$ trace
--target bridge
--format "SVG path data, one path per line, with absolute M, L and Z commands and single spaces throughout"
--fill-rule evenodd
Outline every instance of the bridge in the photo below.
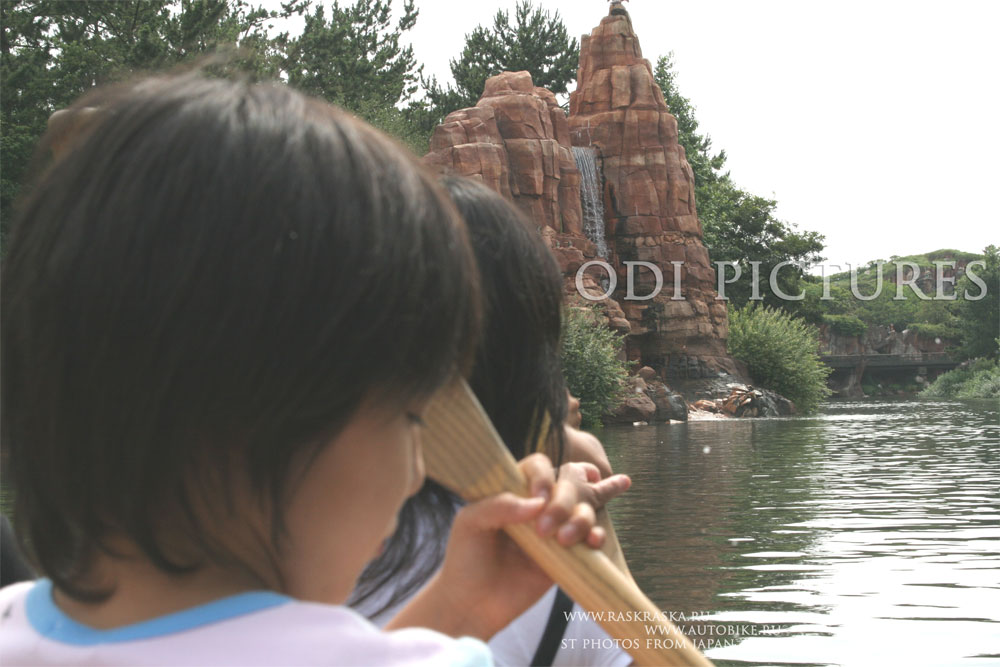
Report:
M 914 354 L 866 354 L 844 355 L 829 355 L 821 356 L 821 362 L 834 369 L 855 369 L 861 366 L 868 369 L 901 370 L 913 368 L 940 369 L 950 369 L 958 366 L 958 362 L 954 360 L 946 353 L 918 353 Z

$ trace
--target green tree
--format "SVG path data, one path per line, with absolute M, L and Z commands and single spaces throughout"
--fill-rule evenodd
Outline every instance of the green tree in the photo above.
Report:
M 285 54 L 282 64 L 288 83 L 305 92 L 325 99 L 344 108 L 399 139 L 418 155 L 426 152 L 430 135 L 435 125 L 426 118 L 423 103 L 410 100 L 418 89 L 422 68 L 417 62 L 412 47 L 401 44 L 405 34 L 415 26 L 419 13 L 413 0 L 404 0 L 400 17 L 394 22 L 392 0 L 358 0 L 352 5 L 342 7 L 336 0 L 330 8 L 329 17 L 323 4 L 318 4 L 307 17 L 303 31 L 298 37 L 285 40 L 280 47 Z
M 764 387 L 773 390 L 793 401 L 800 412 L 807 413 L 814 411 L 831 393 L 826 382 L 831 370 L 820 361 L 818 333 L 816 328 L 799 318 L 779 309 L 752 304 L 738 310 L 730 307 L 730 333 L 728 341 L 729 351 L 733 357 L 745 362 L 754 381 Z
M 713 152 L 711 137 L 701 133 L 692 102 L 679 93 L 672 53 L 657 60 L 654 76 L 673 115 L 677 118 L 679 139 L 694 174 L 698 213 L 703 226 L 705 243 L 713 261 L 734 263 L 740 267 L 741 279 L 727 287 L 726 295 L 737 307 L 747 304 L 754 292 L 752 261 L 759 262 L 757 287 L 764 303 L 796 312 L 800 309 L 798 302 L 783 300 L 770 290 L 769 280 L 772 270 L 780 264 L 789 261 L 809 267 L 823 260 L 820 254 L 824 248 L 824 237 L 816 232 L 800 231 L 792 224 L 780 220 L 775 216 L 776 201 L 752 194 L 736 186 L 727 170 L 725 151 Z M 786 294 L 798 296 L 802 290 L 805 276 L 802 268 L 790 266 L 782 269 L 777 276 L 778 287 Z M 735 273 L 735 269 L 729 269 L 729 277 Z
M 819 301 L 824 288 L 818 283 L 806 285 L 807 298 L 798 311 L 811 323 L 829 323 L 829 316 L 850 315 L 870 326 L 892 327 L 897 331 L 910 330 L 927 339 L 939 338 L 948 343 L 963 341 L 960 349 L 953 349 L 951 353 L 960 358 L 993 356 L 997 351 L 990 343 L 1000 331 L 1000 314 L 997 310 L 997 295 L 1000 291 L 996 269 L 998 262 L 989 249 L 982 255 L 946 249 L 920 255 L 890 258 L 889 264 L 879 259 L 859 269 L 856 279 L 858 293 L 866 297 L 877 295 L 872 299 L 860 299 L 852 294 L 850 271 L 830 276 L 830 292 L 833 300 Z M 946 294 L 953 294 L 954 299 L 936 299 L 936 285 L 923 283 L 927 298 L 923 300 L 907 287 L 902 290 L 903 299 L 897 300 L 897 282 L 904 276 L 899 276 L 895 262 L 917 264 L 925 277 L 935 271 L 934 260 L 963 262 L 984 261 L 985 267 L 974 266 L 973 271 L 987 286 L 986 298 L 974 301 L 965 299 L 966 292 L 973 298 L 980 294 L 981 288 L 966 275 L 953 290 L 945 289 Z M 878 264 L 883 264 L 881 286 L 879 291 Z
M 460 57 L 451 61 L 451 70 L 456 85 L 441 86 L 434 77 L 424 81 L 430 109 L 427 122 L 438 122 L 451 111 L 475 105 L 481 96 L 487 79 L 504 71 L 529 71 L 536 86 L 545 87 L 557 94 L 565 93 L 575 77 L 578 63 L 578 41 L 570 37 L 558 11 L 553 14 L 533 5 L 530 0 L 524 0 L 517 3 L 512 24 L 509 12 L 501 10 L 495 15 L 492 27 L 479 26 L 466 36 L 465 46 Z
M 797 314 L 811 324 L 818 325 L 825 323 L 827 315 L 839 316 L 853 314 L 855 301 L 849 290 L 841 286 L 830 284 L 830 298 L 824 301 L 824 285 L 820 282 L 812 282 L 812 278 L 803 284 L 805 299 L 797 304 Z
M 711 137 L 699 133 L 699 123 L 695 117 L 695 110 L 689 99 L 681 95 L 676 84 L 676 74 L 674 70 L 674 55 L 672 52 L 658 59 L 654 71 L 654 78 L 661 89 L 671 113 L 676 117 L 678 124 L 679 143 L 685 148 L 687 159 L 695 175 L 696 193 L 700 210 L 703 205 L 702 201 L 710 184 L 729 177 L 729 173 L 723 171 L 727 158 L 724 150 L 713 154 Z M 705 211 L 699 210 L 700 215 L 705 216 Z
M 855 316 L 851 315 L 843 315 L 832 314 L 823 316 L 823 322 L 829 326 L 832 331 L 842 336 L 855 337 L 864 335 L 867 330 L 867 324 Z
M 982 298 L 973 301 L 982 291 L 981 287 L 973 283 L 968 273 L 958 282 L 957 291 L 963 298 L 958 303 L 958 309 L 962 341 L 960 355 L 965 358 L 998 357 L 997 339 L 1000 335 L 1000 248 L 991 244 L 984 251 L 983 264 L 976 266 L 974 273 L 985 285 L 985 293 Z
M 231 59 L 231 66 L 260 75 L 277 75 L 276 48 L 287 35 L 271 40 L 267 34 L 268 21 L 304 10 L 304 0 L 282 3 L 281 10 L 268 10 L 241 0 L 120 0 L 115 2 L 56 0 L 5 0 L 0 3 L 0 77 L 3 81 L 3 95 L 0 101 L 0 147 L 3 157 L 3 170 L 0 179 L 0 226 L 6 231 L 11 210 L 38 141 L 45 130 L 48 117 L 95 85 L 121 79 L 140 71 L 159 70 L 192 61 L 224 45 L 237 45 L 242 51 Z
M 413 28 L 419 15 L 413 0 L 404 0 L 402 15 L 394 23 L 392 15 L 392 0 L 357 0 L 354 5 L 342 6 L 335 0 L 330 8 L 328 19 L 324 4 L 318 4 L 307 17 L 302 34 L 288 41 L 283 65 L 289 84 L 303 91 L 342 106 L 352 111 L 364 113 L 379 108 L 393 107 L 408 100 L 416 91 L 421 69 L 418 65 L 411 46 L 402 46 L 401 41 L 406 32 Z
M 782 267 L 776 275 L 776 284 L 783 294 L 796 297 L 802 293 L 805 269 L 821 261 L 824 239 L 823 235 L 810 231 L 800 232 L 795 227 L 776 218 L 774 212 L 777 201 L 753 195 L 733 185 L 728 175 L 709 186 L 706 199 L 710 202 L 706 218 L 701 216 L 701 205 L 699 201 L 699 213 L 704 229 L 704 240 L 713 261 L 732 263 L 739 267 L 741 279 L 726 287 L 726 297 L 740 308 L 757 295 L 768 305 L 782 308 L 791 312 L 798 312 L 798 302 L 781 298 L 772 290 L 769 282 L 772 271 L 782 263 L 793 262 L 797 264 Z M 757 278 L 754 282 L 754 266 L 751 262 L 757 262 Z M 727 276 L 735 275 L 735 269 L 729 269 Z
M 598 315 L 588 308 L 568 308 L 564 310 L 563 323 L 562 361 L 568 389 L 580 400 L 585 429 L 601 424 L 601 417 L 618 406 L 624 398 L 624 382 L 628 374 L 626 364 L 619 359 L 622 349 L 622 338 L 605 326 Z
M 343 7 L 335 1 L 328 12 L 321 2 L 310 10 L 311 0 L 284 0 L 272 10 L 247 0 L 5 0 L 1 3 L 0 70 L 4 88 L 0 106 L 0 146 L 4 164 L 0 180 L 0 233 L 5 234 L 13 205 L 49 116 L 95 85 L 126 78 L 138 72 L 161 70 L 205 59 L 206 54 L 228 51 L 209 71 L 224 75 L 234 71 L 262 78 L 286 78 L 292 85 L 345 107 L 420 151 L 425 149 L 429 132 L 398 107 L 416 91 L 420 73 L 411 48 L 401 46 L 401 38 L 418 19 L 413 0 L 404 0 L 402 17 L 393 23 L 391 0 L 362 1 Z M 291 39 L 288 33 L 268 35 L 273 20 L 307 13 L 304 33 Z

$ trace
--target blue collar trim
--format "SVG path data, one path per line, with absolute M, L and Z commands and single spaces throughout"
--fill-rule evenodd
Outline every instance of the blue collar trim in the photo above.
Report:
M 46 638 L 68 644 L 81 646 L 142 640 L 181 632 L 281 605 L 292 600 L 287 596 L 267 591 L 258 591 L 238 594 L 174 613 L 137 623 L 107 630 L 94 629 L 74 621 L 55 605 L 52 595 L 52 582 L 46 578 L 37 582 L 29 592 L 26 601 L 26 610 L 28 621 L 37 632 Z

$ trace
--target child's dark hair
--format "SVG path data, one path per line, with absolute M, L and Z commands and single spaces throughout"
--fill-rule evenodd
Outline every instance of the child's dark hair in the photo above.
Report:
M 492 189 L 466 178 L 448 177 L 442 181 L 466 223 L 481 277 L 484 321 L 483 331 L 469 383 L 515 459 L 524 458 L 542 434 L 548 439 L 557 463 L 562 456 L 563 430 L 569 400 L 560 357 L 563 280 L 556 262 L 541 238 L 520 211 Z M 350 603 L 370 607 L 369 599 L 380 601 L 375 616 L 411 595 L 434 573 L 443 558 L 446 537 L 459 500 L 434 482 L 428 480 L 421 491 L 404 505 L 397 529 L 381 557 L 368 566 Z M 542 433 L 544 413 L 550 417 L 546 433 Z M 390 597 L 378 592 L 383 586 L 394 591 Z
M 560 355 L 563 296 L 563 279 L 555 259 L 535 229 L 521 212 L 499 194 L 482 184 L 466 178 L 450 177 L 443 180 L 445 188 L 465 220 L 481 278 L 484 324 L 482 337 L 476 350 L 470 385 L 515 458 L 524 458 L 539 438 L 543 414 L 549 415 L 549 435 L 561 457 L 563 425 L 567 416 L 568 396 Z
M 374 398 L 392 406 L 427 396 L 470 361 L 478 331 L 479 305 L 477 274 L 460 218 L 440 188 L 400 146 L 347 114 L 281 86 L 187 76 L 154 78 L 95 92 L 74 107 L 91 110 L 86 130 L 41 176 L 19 207 L 3 269 L 3 443 L 11 459 L 18 525 L 40 569 L 64 591 L 81 599 L 100 599 L 111 592 L 87 579 L 95 556 L 113 535 L 128 538 L 160 569 L 176 573 L 194 570 L 203 560 L 242 564 L 205 525 L 200 513 L 206 506 L 232 520 L 248 509 L 235 503 L 233 470 L 240 473 L 270 524 L 259 546 L 271 557 L 281 545 L 283 509 L 298 472 L 347 422 L 364 399 Z

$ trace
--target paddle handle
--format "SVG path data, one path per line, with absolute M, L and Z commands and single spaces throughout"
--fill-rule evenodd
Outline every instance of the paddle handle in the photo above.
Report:
M 513 540 L 578 604 L 615 639 L 618 646 L 629 653 L 635 660 L 637 665 L 651 665 L 680 666 L 684 665 L 711 666 L 711 664 L 683 634 L 668 620 L 655 605 L 616 568 L 604 554 L 582 545 L 566 548 L 559 545 L 552 539 L 539 537 L 532 526 L 521 524 L 504 528 Z

